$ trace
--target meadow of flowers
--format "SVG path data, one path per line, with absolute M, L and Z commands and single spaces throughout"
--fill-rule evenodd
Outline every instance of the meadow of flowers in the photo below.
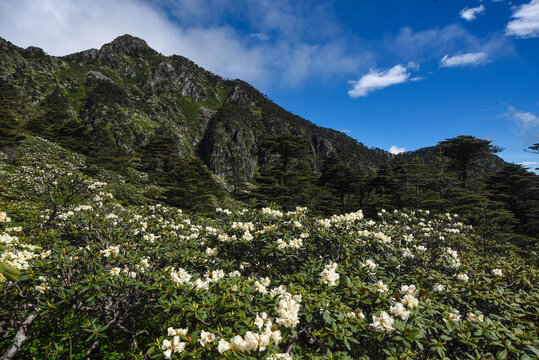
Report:
M 116 185 L 80 173 L 84 161 L 75 157 L 66 163 L 28 165 L 29 159 L 13 164 L 0 157 L 3 201 L 0 210 L 0 263 L 21 272 L 16 282 L 0 274 L 0 357 L 10 351 L 21 359 L 82 359 L 89 358 L 124 359 L 445 359 L 510 358 L 533 359 L 539 357 L 539 274 L 534 253 L 524 260 L 516 255 L 509 245 L 486 243 L 455 215 L 423 211 L 405 212 L 381 211 L 375 219 L 365 219 L 361 211 L 327 218 L 313 217 L 305 207 L 288 212 L 277 209 L 216 209 L 214 217 L 198 217 L 158 203 L 138 206 L 122 204 L 115 195 Z M 33 148 L 50 145 L 34 140 Z M 24 333 L 24 341 L 13 347 Z

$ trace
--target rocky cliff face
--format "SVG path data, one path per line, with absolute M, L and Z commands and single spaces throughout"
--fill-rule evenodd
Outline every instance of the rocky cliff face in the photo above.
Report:
M 149 47 L 144 40 L 125 34 L 98 49 L 92 49 L 62 57 L 47 56 L 41 49 L 33 47 L 22 49 L 0 38 L 0 78 L 3 88 L 17 89 L 19 96 L 12 110 L 22 127 L 50 111 L 52 97 L 66 98 L 62 119 L 44 116 L 49 127 L 60 126 L 56 122 L 74 124 L 83 128 L 98 139 L 106 138 L 125 156 L 137 158 L 139 150 L 157 136 L 164 134 L 177 140 L 175 150 L 181 157 L 197 155 L 217 174 L 227 175 L 240 171 L 248 181 L 255 172 L 258 162 L 258 146 L 265 138 L 279 134 L 292 134 L 301 136 L 308 144 L 312 153 L 312 162 L 315 170 L 330 151 L 338 151 L 345 160 L 353 165 L 376 166 L 387 160 L 389 154 L 379 149 L 369 149 L 343 133 L 319 127 L 282 109 L 248 84 L 239 80 L 225 80 L 201 68 L 188 59 L 177 55 L 165 57 Z

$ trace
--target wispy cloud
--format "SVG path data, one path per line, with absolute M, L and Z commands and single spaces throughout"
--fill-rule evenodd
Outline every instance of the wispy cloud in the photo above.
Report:
M 539 37 L 539 0 L 532 0 L 528 3 L 514 8 L 514 11 L 511 17 L 513 19 L 506 26 L 505 30 L 506 34 L 524 38 Z
M 531 112 L 518 111 L 512 106 L 508 107 L 510 117 L 522 128 L 527 129 L 535 127 L 539 127 L 539 117 Z
M 477 17 L 477 15 L 484 13 L 486 9 L 485 9 L 484 5 L 480 5 L 479 7 L 471 8 L 465 8 L 460 11 L 460 17 L 469 22 L 475 20 Z
M 475 53 L 469 53 L 461 54 L 450 56 L 446 54 L 440 61 L 440 67 L 453 67 L 476 66 L 481 65 L 486 63 L 489 61 L 486 52 L 477 52 Z
M 535 161 L 531 161 L 527 162 L 523 162 L 519 164 L 521 165 L 528 168 L 539 167 L 539 162 Z
M 520 137 L 524 144 L 534 143 L 539 141 L 539 117 L 535 114 L 531 112 L 528 112 L 515 109 L 512 105 L 507 107 L 508 111 L 504 115 L 512 120 L 516 127 L 515 129 L 519 137 Z
M 437 61 L 447 54 L 472 53 L 478 53 L 482 52 L 486 53 L 489 59 L 493 61 L 506 56 L 510 56 L 515 54 L 514 46 L 511 39 L 502 33 L 493 33 L 484 37 L 480 37 L 472 33 L 460 24 L 451 24 L 444 27 L 436 27 L 419 31 L 415 31 L 409 27 L 404 27 L 395 35 L 388 36 L 381 41 L 380 52 L 386 57 L 397 58 L 399 62 L 403 62 L 414 61 L 418 62 Z
M 399 147 L 394 145 L 390 147 L 389 152 L 392 154 L 396 155 L 402 153 L 404 153 L 406 151 L 404 147 Z
M 364 97 L 373 91 L 385 88 L 394 85 L 407 82 L 411 76 L 408 68 L 399 64 L 389 69 L 381 70 L 373 68 L 366 74 L 362 76 L 357 81 L 351 80 L 352 88 L 348 91 L 348 95 L 353 98 Z

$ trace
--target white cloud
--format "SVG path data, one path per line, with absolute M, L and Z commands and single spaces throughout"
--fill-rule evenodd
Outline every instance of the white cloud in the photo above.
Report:
M 539 162 L 531 161 L 527 162 L 522 162 L 519 164 L 525 167 L 531 168 L 535 167 L 539 167 Z
M 513 35 L 519 37 L 526 38 L 539 37 L 539 0 L 532 0 L 528 3 L 514 8 L 514 11 L 511 17 L 513 19 L 506 26 L 505 31 L 507 35 Z
M 410 77 L 410 73 L 407 68 L 399 64 L 389 69 L 383 70 L 371 69 L 368 74 L 363 75 L 358 81 L 349 81 L 353 86 L 348 92 L 349 96 L 353 98 L 364 97 L 373 91 L 388 87 L 389 86 L 407 82 Z
M 401 147 L 396 147 L 398 146 L 393 145 L 389 150 L 390 153 L 396 155 L 402 153 L 404 153 L 406 151 L 405 148 Z
M 427 61 L 438 60 L 447 54 L 464 53 L 478 53 L 483 52 L 487 54 L 489 59 L 493 61 L 504 56 L 513 55 L 516 53 L 511 39 L 502 33 L 493 33 L 484 37 L 479 37 L 473 34 L 460 24 L 451 24 L 442 28 L 436 27 L 424 30 L 416 31 L 409 27 L 402 28 L 396 35 L 388 36 L 381 41 L 380 48 L 383 56 L 388 57 L 397 58 L 399 62 L 406 62 L 410 61 L 423 62 Z
M 461 54 L 450 56 L 446 54 L 440 61 L 440 67 L 451 67 L 474 66 L 484 64 L 488 62 L 488 55 L 484 52 L 477 52 L 475 53 L 469 53 Z
M 522 111 L 516 109 L 512 106 L 508 106 L 508 112 L 503 115 L 512 120 L 516 126 L 513 130 L 515 131 L 523 142 L 527 144 L 531 143 L 535 143 L 539 141 L 539 117 L 535 114 L 530 112 Z
M 518 111 L 512 106 L 508 107 L 509 112 L 509 116 L 521 127 L 524 129 L 530 129 L 535 127 L 539 127 L 539 117 L 531 112 Z
M 91 48 L 97 48 L 119 36 L 127 33 L 144 39 L 153 48 L 165 55 L 180 54 L 192 60 L 199 65 L 225 78 L 240 78 L 262 88 L 274 84 L 289 86 L 297 86 L 310 79 L 326 80 L 352 75 L 371 62 L 372 55 L 367 51 L 352 50 L 346 39 L 337 36 L 338 27 L 331 17 L 331 9 L 326 6 L 307 6 L 282 0 L 262 0 L 256 4 L 248 1 L 202 0 L 94 0 L 89 4 L 83 1 L 61 0 L 28 0 L 0 1 L 0 36 L 22 47 L 39 46 L 51 55 L 63 55 Z M 235 29 L 230 26 L 231 19 L 250 24 L 246 29 Z
M 479 7 L 471 8 L 465 8 L 460 11 L 460 17 L 464 19 L 469 22 L 475 19 L 476 19 L 477 15 L 484 13 L 486 9 L 485 9 L 484 5 L 480 5 Z

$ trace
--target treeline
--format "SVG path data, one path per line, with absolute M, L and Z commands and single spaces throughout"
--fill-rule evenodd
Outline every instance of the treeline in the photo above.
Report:
M 463 221 L 476 226 L 485 237 L 511 237 L 526 242 L 539 234 L 539 177 L 519 165 L 508 164 L 500 170 L 487 176 L 482 175 L 483 162 L 489 155 L 502 151 L 487 141 L 468 136 L 461 136 L 440 142 L 436 149 L 433 161 L 428 164 L 418 157 L 403 160 L 394 167 L 387 163 L 377 169 L 358 167 L 345 163 L 337 153 L 330 154 L 316 175 L 309 164 L 309 151 L 300 137 L 283 135 L 266 140 L 260 147 L 262 164 L 255 180 L 254 188 L 250 191 L 246 190 L 239 198 L 256 206 L 264 206 L 274 203 L 288 210 L 298 206 L 307 206 L 316 212 L 327 215 L 363 209 L 368 215 L 373 216 L 381 209 L 422 209 L 459 214 Z

